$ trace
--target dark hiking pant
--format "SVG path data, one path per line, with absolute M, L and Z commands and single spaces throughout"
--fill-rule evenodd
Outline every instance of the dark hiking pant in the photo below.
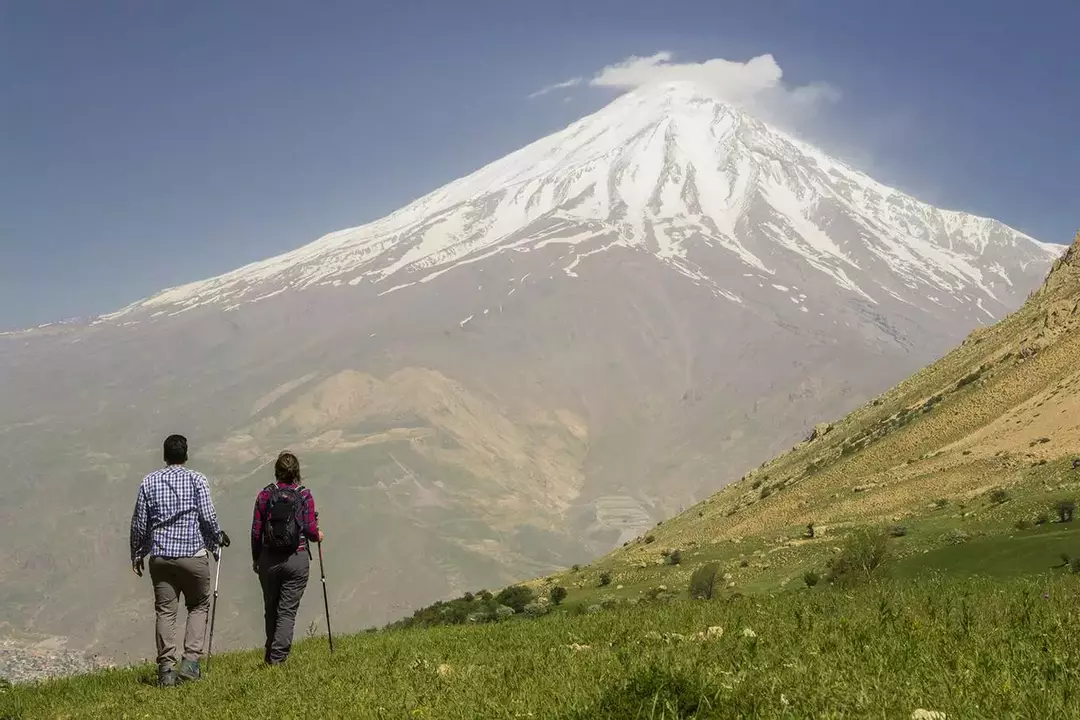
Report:
M 183 595 L 187 611 L 182 659 L 197 662 L 202 654 L 210 599 L 210 567 L 208 554 L 200 557 L 176 558 L 150 557 L 148 565 L 155 598 L 157 662 L 159 669 L 174 667 L 178 661 L 175 630 L 179 596 Z
M 271 554 L 264 550 L 259 559 L 259 576 L 264 599 L 265 641 L 264 661 L 273 665 L 285 661 L 291 649 L 296 615 L 309 578 L 310 558 L 305 550 L 285 556 Z

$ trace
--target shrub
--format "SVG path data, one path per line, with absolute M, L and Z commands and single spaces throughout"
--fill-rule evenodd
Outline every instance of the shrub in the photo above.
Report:
M 655 540 L 655 536 L 650 534 L 645 537 L 644 540 L 646 544 L 650 544 L 654 542 Z
M 511 617 L 515 614 L 515 610 L 513 608 L 503 605 L 498 605 L 495 609 L 493 615 L 493 619 L 498 620 L 504 620 Z
M 574 564 L 571 569 L 573 573 L 575 573 L 579 572 L 581 568 L 580 564 Z
M 692 575 L 690 580 L 689 591 L 691 598 L 695 599 L 710 600 L 714 598 L 716 593 L 717 580 L 720 568 L 718 564 L 714 562 L 710 562 L 696 569 Z
M 745 568 L 749 567 L 749 560 L 745 558 L 744 558 L 740 561 L 739 565 L 741 568 Z
M 890 536 L 896 538 L 903 537 L 907 535 L 907 530 L 905 526 L 896 525 L 889 527 L 888 532 Z
M 1038 527 L 1046 524 L 1049 522 L 1049 518 L 1048 514 L 1044 513 L 1040 513 L 1035 519 L 1035 523 Z
M 664 548 L 660 553 L 662 557 L 667 558 L 669 557 L 671 553 L 671 549 L 667 548 Z
M 471 592 L 466 592 L 461 598 L 467 603 L 471 603 L 475 600 L 475 595 Z
M 501 591 L 495 598 L 496 602 L 500 605 L 511 608 L 516 613 L 520 613 L 524 611 L 525 606 L 534 601 L 535 595 L 532 589 L 521 585 L 509 587 Z
M 759 479 L 755 479 L 751 484 L 751 488 L 755 490 L 759 489 L 762 485 L 762 481 L 759 477 Z
M 803 577 L 805 585 L 810 588 L 815 587 L 818 583 L 820 579 L 818 574 L 814 570 L 810 570 L 805 573 Z
M 524 607 L 524 614 L 530 617 L 537 617 L 545 615 L 551 610 L 547 603 L 540 602 L 531 602 Z
M 1009 500 L 1009 492 L 1003 488 L 997 488 L 990 492 L 990 501 L 994 504 L 1001 504 Z
M 934 501 L 935 507 L 939 509 L 946 507 L 949 503 L 948 499 L 943 498 L 939 498 Z
M 966 542 L 970 539 L 970 535 L 965 531 L 958 529 L 953 529 L 946 534 L 945 538 L 947 543 L 954 544 L 961 544 Z
M 1015 524 L 1015 528 L 1019 531 L 1027 531 L 1030 527 L 1030 523 L 1025 519 L 1019 519 Z
M 814 523 L 807 523 L 807 529 L 805 535 L 806 539 L 813 539 L 815 536 L 815 530 Z
M 556 586 L 551 589 L 549 595 L 552 603 L 557 606 L 560 605 L 564 601 L 568 594 L 566 588 L 561 586 Z
M 840 555 L 836 557 L 831 568 L 830 581 L 843 586 L 853 585 L 870 580 L 872 575 L 887 561 L 889 548 L 887 535 L 879 530 L 861 529 L 851 534 L 845 542 Z
M 680 565 L 682 557 L 681 554 L 681 550 L 677 549 L 670 553 L 667 560 L 670 565 Z
M 601 587 L 610 585 L 612 579 L 611 572 L 605 571 L 600 573 L 599 578 L 599 584 Z
M 1059 521 L 1063 523 L 1068 522 L 1072 522 L 1075 510 L 1075 502 L 1071 500 L 1062 500 L 1057 503 L 1056 508 L 1059 517 Z
M 760 499 L 765 499 L 772 494 L 772 489 L 767 486 L 761 488 L 759 495 Z

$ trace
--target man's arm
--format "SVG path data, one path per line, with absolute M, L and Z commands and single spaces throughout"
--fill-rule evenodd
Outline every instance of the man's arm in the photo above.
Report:
M 217 553 L 219 544 L 221 532 L 216 513 L 212 500 L 207 479 L 200 475 L 195 482 L 196 500 L 199 522 L 206 548 L 210 553 Z
M 140 485 L 131 521 L 129 537 L 131 560 L 133 567 L 137 566 L 142 559 L 149 543 L 148 532 L 148 506 L 145 485 Z

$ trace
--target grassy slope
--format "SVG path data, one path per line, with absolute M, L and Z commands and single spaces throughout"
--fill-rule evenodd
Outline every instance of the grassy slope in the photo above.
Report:
M 153 687 L 151 668 L 114 671 L 0 693 L 0 718 L 450 718 L 548 718 L 570 720 L 653 718 L 774 718 L 907 717 L 917 708 L 940 710 L 955 718 L 1074 717 L 1080 712 L 1080 637 L 1073 630 L 1080 621 L 1080 608 L 1073 600 L 1080 584 L 1071 574 L 1048 581 L 1021 580 L 1002 585 L 985 580 L 907 582 L 900 586 L 863 587 L 846 594 L 806 590 L 770 596 L 744 596 L 716 602 L 626 606 L 596 615 L 557 615 L 490 625 L 445 627 L 343 637 L 331 658 L 324 639 L 299 643 L 287 669 L 262 667 L 258 653 L 235 653 L 214 660 L 206 680 L 168 691 Z M 709 627 L 723 628 L 723 633 L 709 637 Z
M 345 639 L 332 659 L 321 641 L 302 642 L 288 671 L 262 669 L 254 652 L 222 656 L 203 683 L 167 692 L 142 684 L 147 668 L 107 673 L 0 692 L 0 717 L 202 717 L 659 718 L 692 717 L 908 717 L 917 706 L 944 711 L 951 717 L 1080 717 L 1080 637 L 1074 631 L 1080 618 L 1080 577 L 1058 568 L 1060 554 L 1080 555 L 1080 529 L 1069 523 L 1017 529 L 1016 523 L 1052 512 L 1056 500 L 1080 496 L 1080 473 L 1070 466 L 1080 444 L 1080 236 L 1067 261 L 1056 267 L 1042 290 L 1004 323 L 976 332 L 954 352 L 836 424 L 827 434 L 792 450 L 588 568 L 536 580 L 535 588 L 561 584 L 571 590 L 565 607 L 583 609 L 608 599 L 634 601 L 594 615 L 560 611 L 537 620 L 360 635 Z M 823 569 L 851 528 L 870 523 L 903 524 L 907 534 L 890 542 L 896 558 L 884 583 L 851 591 L 800 587 L 804 570 Z M 714 603 L 648 603 L 641 599 L 660 584 L 682 592 L 694 568 L 709 560 L 721 562 L 728 590 Z M 661 550 L 682 548 L 682 565 L 664 565 Z M 725 628 L 720 638 L 696 639 L 712 625 Z M 1006 488 L 1008 500 L 992 502 L 993 488 Z M 810 521 L 818 528 L 814 540 L 801 537 Z M 611 585 L 597 587 L 603 571 L 612 573 Z
M 1072 459 L 1080 456 L 1080 235 L 1066 260 L 1055 266 L 1046 283 L 1020 310 L 993 327 L 979 329 L 947 356 L 841 420 L 822 437 L 796 447 L 581 572 L 567 571 L 533 584 L 563 584 L 579 602 L 594 602 L 610 595 L 630 597 L 658 584 L 683 588 L 694 567 L 707 560 L 719 560 L 734 589 L 779 590 L 812 568 L 821 571 L 849 529 L 870 523 L 905 526 L 909 533 L 895 543 L 903 567 L 916 568 L 937 557 L 937 568 L 961 571 L 975 563 L 994 569 L 985 552 L 1003 552 L 997 574 L 1022 573 L 1054 564 L 1062 551 L 1080 557 L 1080 537 L 1072 537 L 1070 525 L 1053 532 L 1015 530 L 1017 520 L 1033 521 L 1044 512 L 1053 517 L 1057 500 L 1080 498 L 1080 470 L 1073 470 Z M 970 535 L 972 540 L 959 550 L 945 551 L 954 529 Z M 663 566 L 663 551 L 681 548 L 684 562 L 678 567 Z M 1009 501 L 994 504 L 989 494 L 996 488 L 1006 488 Z M 599 590 L 596 580 L 601 571 L 612 572 L 612 585 Z M 1018 560 L 1008 537 L 1033 550 Z M 815 540 L 804 539 L 808 523 L 815 523 Z

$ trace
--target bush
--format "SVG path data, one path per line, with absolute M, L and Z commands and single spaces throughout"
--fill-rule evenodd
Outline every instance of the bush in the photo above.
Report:
M 1030 527 L 1030 523 L 1025 519 L 1019 519 L 1015 524 L 1015 528 L 1019 531 L 1027 531 Z
M 1035 524 L 1038 526 L 1046 525 L 1049 521 L 1049 516 L 1045 513 L 1041 513 L 1036 517 Z
M 681 550 L 677 549 L 669 554 L 667 560 L 670 565 L 680 565 L 682 557 L 681 554 Z
M 1062 500 L 1057 503 L 1056 508 L 1059 517 L 1059 521 L 1063 523 L 1068 522 L 1072 522 L 1075 510 L 1075 502 L 1070 500 Z
M 551 602 L 556 606 L 560 605 L 564 601 L 568 594 L 568 592 L 565 587 L 560 586 L 556 586 L 551 589 L 549 594 Z
M 715 597 L 717 581 L 720 569 L 718 563 L 710 562 L 696 569 L 690 578 L 689 592 L 692 599 L 710 600 Z
M 1009 500 L 1009 492 L 1003 488 L 997 488 L 990 492 L 990 501 L 994 504 L 1001 504 Z
M 652 544 L 655 540 L 655 536 L 651 535 L 647 535 L 644 539 L 645 544 Z
M 748 568 L 750 563 L 748 559 L 744 558 L 740 561 L 739 566 L 742 568 Z
M 903 537 L 907 535 L 907 530 L 905 526 L 896 525 L 889 527 L 888 532 L 890 536 L 896 538 Z
M 500 605 L 511 608 L 516 613 L 523 613 L 525 606 L 533 602 L 535 598 L 535 594 L 531 588 L 524 586 L 518 585 L 509 587 L 501 591 L 495 598 L 496 602 Z
M 820 579 L 819 575 L 813 570 L 810 570 L 805 573 L 803 577 L 805 585 L 810 588 L 815 587 L 818 583 Z
M 531 602 L 524 607 L 524 614 L 530 617 L 539 617 L 545 615 L 550 612 L 550 608 L 547 603 L 539 602 Z
M 966 542 L 970 539 L 970 535 L 965 531 L 958 529 L 953 529 L 946 534 L 945 538 L 947 543 L 954 544 L 961 544 Z
M 949 503 L 948 499 L 941 498 L 934 500 L 934 506 L 939 509 L 946 507 Z
M 772 490 L 769 486 L 764 486 L 761 490 L 759 494 L 760 499 L 765 499 L 772 494 Z
M 813 523 L 807 523 L 807 529 L 805 535 L 806 539 L 814 539 L 815 535 L 815 527 Z
M 605 571 L 600 573 L 599 578 L 599 584 L 601 587 L 610 585 L 612 579 L 611 572 Z
M 573 573 L 575 573 L 579 572 L 581 568 L 580 564 L 574 564 L 571 569 Z
M 840 555 L 835 558 L 830 573 L 830 581 L 843 586 L 855 585 L 870 580 L 872 576 L 887 561 L 889 549 L 887 534 L 879 530 L 861 529 L 851 534 L 845 542 Z
M 760 488 L 762 484 L 762 480 L 760 479 L 755 479 L 751 484 L 751 488 L 755 490 L 759 489 Z

